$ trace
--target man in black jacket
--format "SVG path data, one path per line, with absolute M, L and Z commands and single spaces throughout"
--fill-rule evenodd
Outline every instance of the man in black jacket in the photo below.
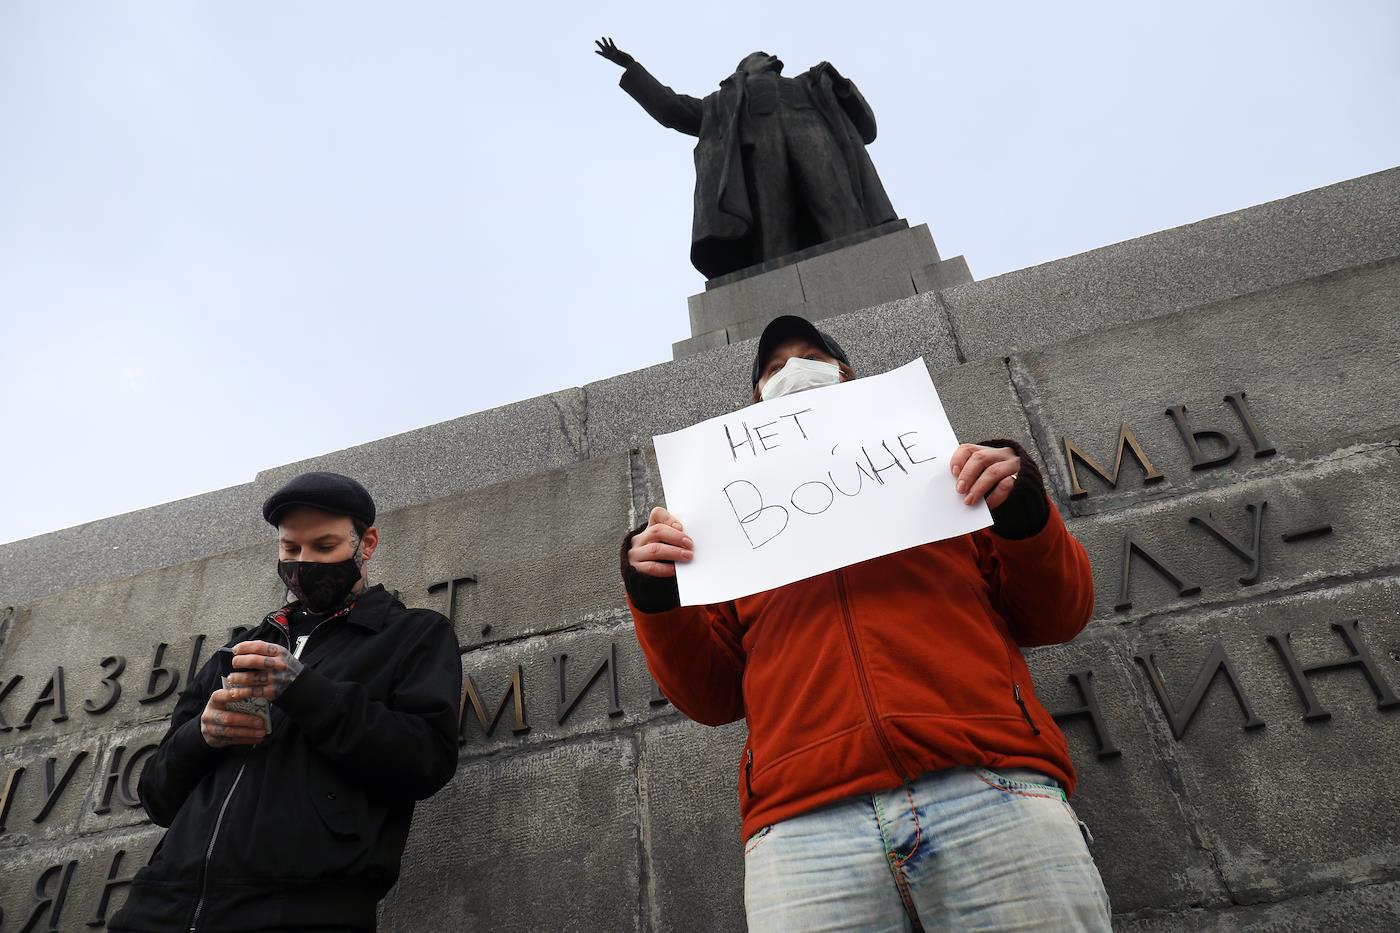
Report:
M 358 482 L 334 473 L 308 473 L 295 478 L 266 501 L 262 514 L 280 532 L 278 573 L 296 599 L 234 642 L 222 687 L 218 654 L 207 662 L 176 705 L 167 734 L 141 776 L 138 794 L 149 816 L 168 831 L 132 884 L 126 903 L 110 924 L 113 931 L 373 931 L 378 903 L 396 881 L 415 801 L 430 797 L 454 775 L 457 758 L 457 713 L 462 681 L 458 645 L 450 620 L 431 610 L 409 610 L 381 586 L 368 587 L 364 568 L 378 545 L 374 501 Z

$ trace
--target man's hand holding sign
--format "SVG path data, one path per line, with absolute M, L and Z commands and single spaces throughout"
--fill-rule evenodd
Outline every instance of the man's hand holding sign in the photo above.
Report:
M 1051 503 L 1033 458 L 1012 439 L 958 444 L 921 359 L 883 375 L 857 380 L 842 348 L 808 321 L 784 315 L 764 329 L 753 364 L 753 405 L 654 440 L 668 503 L 623 540 L 621 570 L 637 635 L 653 679 L 675 707 L 696 722 L 717 726 L 743 719 L 749 729 L 738 770 L 747 926 L 754 933 L 816 928 L 956 929 L 978 924 L 1001 928 L 1109 930 L 1108 900 L 1068 801 L 1076 779 L 1064 736 L 1037 697 L 1020 646 L 1068 642 L 1091 615 L 1093 588 L 1087 557 Z M 949 859 L 921 856 L 920 838 L 937 840 Z M 1030 876 L 1045 881 L 1029 899 L 1019 881 Z
M 950 469 L 956 480 L 956 491 L 964 496 L 964 504 L 971 505 L 984 498 L 989 509 L 996 509 L 1006 502 L 1014 487 L 1022 461 L 1012 448 L 990 447 L 973 444 L 960 444 L 950 458 Z

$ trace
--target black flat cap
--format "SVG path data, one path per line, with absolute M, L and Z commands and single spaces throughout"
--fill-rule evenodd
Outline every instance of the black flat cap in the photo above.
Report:
M 796 315 L 782 315 L 771 321 L 765 328 L 760 338 L 752 369 L 752 386 L 757 387 L 765 363 L 776 347 L 789 339 L 798 338 L 805 339 L 839 361 L 849 366 L 849 360 L 842 348 L 827 334 L 819 330 L 808 320 Z
M 279 525 L 281 516 L 294 507 L 309 507 L 337 515 L 345 515 L 373 526 L 376 513 L 374 501 L 366 489 L 354 479 L 337 473 L 317 471 L 298 475 L 271 495 L 263 504 L 262 515 L 274 527 Z

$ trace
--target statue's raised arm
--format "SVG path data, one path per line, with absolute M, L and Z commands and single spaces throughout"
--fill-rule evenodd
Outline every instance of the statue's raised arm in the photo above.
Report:
M 654 78 L 633 56 L 618 48 L 609 36 L 595 41 L 595 53 L 625 69 L 619 85 L 633 98 L 660 124 L 691 136 L 699 136 L 703 103 L 697 98 L 677 93 Z

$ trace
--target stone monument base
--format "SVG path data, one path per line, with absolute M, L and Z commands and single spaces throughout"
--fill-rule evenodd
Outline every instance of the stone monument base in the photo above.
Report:
M 1094 618 L 1073 642 L 1024 649 L 1038 696 L 1064 731 L 1079 778 L 1070 803 L 1089 828 L 1119 933 L 1395 932 L 1400 896 L 1400 600 L 1400 167 L 1056 261 L 824 319 L 859 373 L 880 373 L 922 356 L 958 437 L 1018 439 L 1039 465 L 1057 509 L 1094 566 Z M 378 914 L 381 933 L 451 930 L 743 933 L 745 869 L 739 817 L 745 723 L 710 728 L 687 720 L 652 684 L 619 579 L 618 541 L 665 500 L 650 439 L 747 405 L 753 346 L 732 345 L 266 470 L 238 486 L 0 546 L 0 932 L 103 929 L 164 832 L 147 818 L 135 792 L 182 688 L 234 628 L 254 625 L 285 597 L 260 503 L 297 472 L 328 469 L 355 476 L 376 495 L 382 539 L 371 578 L 453 619 L 463 653 L 457 774 L 441 793 L 418 804 L 399 880 Z M 926 234 L 905 228 L 843 248 L 852 252 Z M 750 286 L 779 266 L 731 282 Z
M 963 256 L 942 260 L 926 224 L 911 228 L 901 219 L 707 281 L 705 291 L 688 299 L 692 337 L 672 344 L 674 360 L 757 336 L 768 322 L 779 315 L 791 313 L 815 320 L 973 281 Z

